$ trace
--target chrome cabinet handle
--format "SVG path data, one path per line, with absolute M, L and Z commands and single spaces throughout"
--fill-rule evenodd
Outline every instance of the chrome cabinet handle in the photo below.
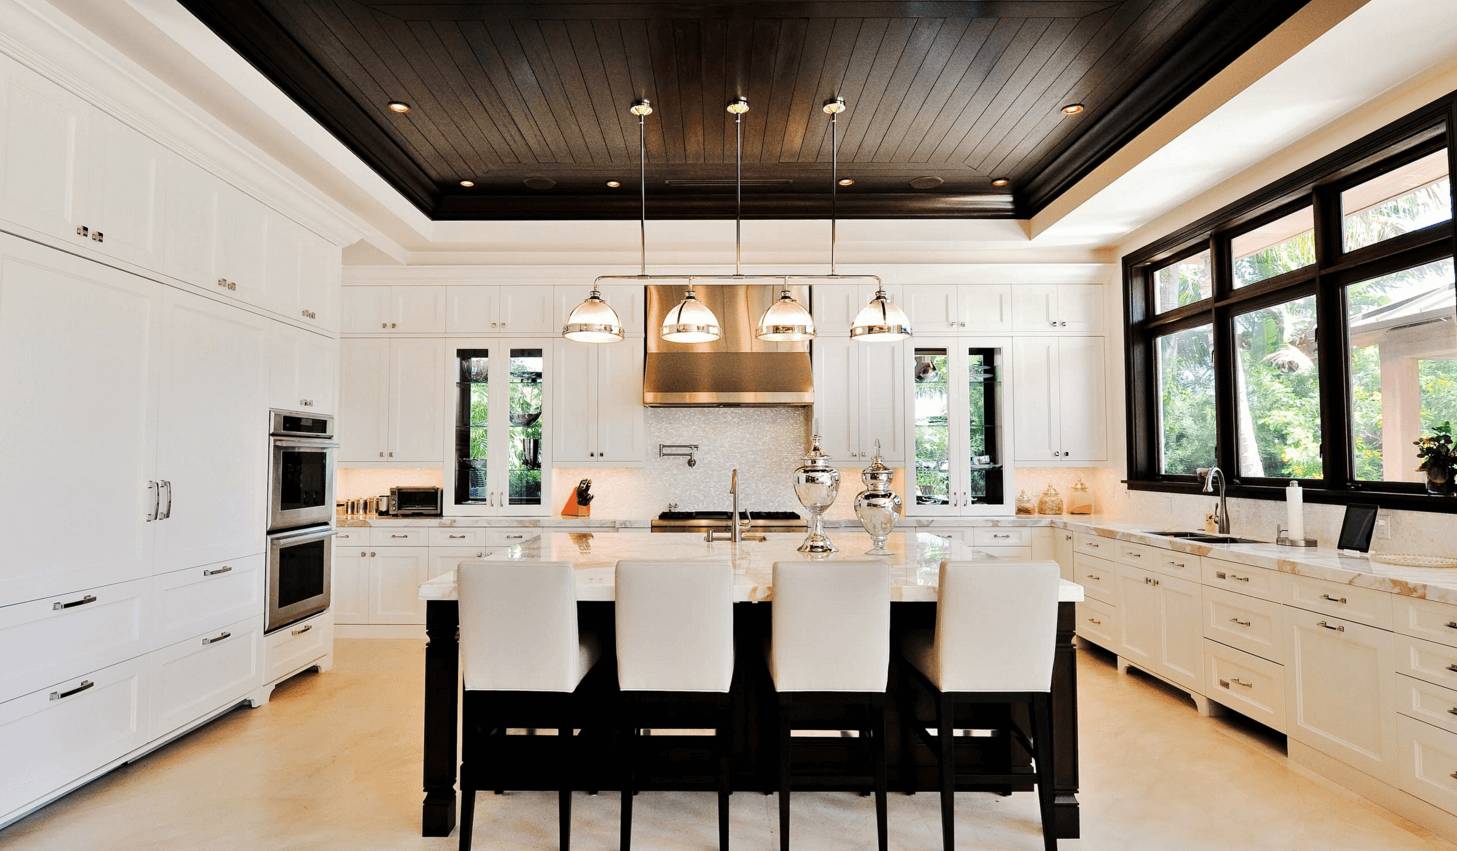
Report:
M 461 534 L 449 534 L 448 537 L 450 539 L 463 539 L 468 536 Z
M 1343 604 L 1347 604 L 1347 598 L 1343 597 L 1336 597 L 1323 593 L 1321 596 L 1322 599 L 1332 602 Z
M 1457 629 L 1457 621 L 1449 621 L 1444 625 L 1448 628 Z
M 291 631 L 291 635 L 297 636 L 308 632 L 312 630 L 313 626 L 312 624 L 308 624 Z
M 1237 677 L 1231 677 L 1230 680 L 1233 684 L 1249 688 L 1253 687 L 1253 682 L 1244 681 Z
M 89 236 L 89 228 L 83 225 L 76 228 L 76 235 L 83 237 Z
M 379 457 L 383 458 L 384 456 L 385 458 L 385 452 L 381 450 L 380 452 L 379 450 Z
M 382 322 L 380 326 L 384 329 L 388 329 L 390 324 L 386 322 Z
M 504 537 L 507 539 L 524 539 L 525 535 L 523 534 L 509 534 Z
M 88 594 L 80 598 L 69 602 L 54 602 L 51 610 L 56 611 L 69 609 L 85 605 L 96 602 L 98 598 L 94 595 Z
M 1131 556 L 1135 558 L 1142 558 L 1142 554 L 1137 552 L 1129 551 L 1124 554 Z
M 1446 669 L 1450 672 L 1457 673 L 1457 663 L 1453 663 L 1446 666 Z
M 316 319 L 317 317 L 315 312 L 311 310 L 307 309 L 301 310 L 301 314 L 304 318 L 311 319 Z
M 98 230 L 93 232 L 91 236 L 91 239 L 96 242 L 100 243 L 104 242 L 104 233 Z
M 1089 617 L 1087 620 L 1091 623 L 1096 625 L 1100 625 L 1103 623 L 1100 619 L 1093 617 Z
M 410 537 L 409 534 L 402 534 L 392 533 L 390 537 L 393 539 L 405 539 Z
M 1234 623 L 1243 627 L 1247 627 L 1251 626 L 1252 621 L 1248 620 L 1242 620 L 1236 617 L 1230 617 L 1230 622 Z
M 204 569 L 202 573 L 204 577 L 210 577 L 228 573 L 232 571 L 233 567 L 230 565 L 226 565 L 215 569 Z
M 393 329 L 397 328 L 397 323 L 393 322 L 389 323 L 389 328 Z
M 1101 577 L 1099 575 L 1091 574 L 1085 574 L 1086 578 L 1090 579 L 1094 581 L 1101 581 Z
M 393 451 L 389 451 L 388 453 L 388 457 L 392 458 L 394 457 L 394 453 Z
M 159 487 L 157 482 L 153 480 L 149 480 L 147 484 L 147 488 L 150 499 L 150 506 L 145 517 L 145 522 L 151 522 L 157 519 L 159 511 Z
M 1181 569 L 1186 568 L 1186 563 L 1169 560 L 1166 562 L 1169 566 L 1179 568 Z
M 63 691 L 54 691 L 49 694 L 49 701 L 57 701 L 91 689 L 95 685 L 94 681 L 88 680 L 82 680 L 78 686 L 72 689 Z
M 173 503 L 173 497 L 172 486 L 170 480 L 161 480 L 159 483 L 160 490 L 165 492 L 165 502 L 164 507 L 160 508 L 156 519 L 161 520 L 169 519 L 171 514 Z
M 370 551 L 369 553 L 369 557 L 373 558 L 374 557 L 378 554 L 374 551 Z
M 1086 546 L 1093 549 L 1101 549 L 1101 544 L 1094 542 L 1087 542 Z
M 224 631 L 215 637 L 202 639 L 202 645 L 208 645 L 221 642 L 231 637 L 232 633 L 228 631 Z
M 1317 625 L 1326 629 L 1334 631 L 1343 632 L 1345 631 L 1345 626 L 1340 624 L 1332 625 L 1323 620 L 1317 623 Z

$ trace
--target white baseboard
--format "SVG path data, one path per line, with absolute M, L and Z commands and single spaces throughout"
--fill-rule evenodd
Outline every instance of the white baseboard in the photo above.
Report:
M 1457 817 L 1414 796 L 1384 781 L 1371 776 L 1292 738 L 1287 738 L 1288 761 L 1306 774 L 1332 782 L 1406 818 L 1438 835 L 1447 841 L 1457 843 Z

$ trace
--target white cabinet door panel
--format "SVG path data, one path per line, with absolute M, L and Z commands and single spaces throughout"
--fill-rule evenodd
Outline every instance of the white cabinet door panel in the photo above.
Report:
M 265 229 L 264 272 L 263 280 L 265 289 L 262 296 L 261 305 L 292 320 L 303 320 L 300 298 L 303 252 L 305 233 L 301 227 L 270 210 L 267 214 L 267 225 Z
M 268 307 L 264 276 L 266 267 L 265 259 L 270 212 L 263 204 L 231 185 L 224 184 L 219 194 L 218 205 L 219 232 L 216 242 L 217 257 L 214 265 L 218 276 L 229 281 L 228 293 L 252 305 Z
M 555 322 L 554 291 L 551 287 L 526 285 L 504 285 L 499 288 L 498 330 L 511 332 L 548 333 L 560 333 L 560 328 Z
M 387 333 L 393 312 L 392 288 L 387 286 L 349 286 L 342 288 L 340 296 L 341 330 L 345 332 L 366 333 Z
M 156 628 L 151 606 L 151 580 L 147 578 L 0 607 L 0 695 L 0 701 L 140 655 L 152 647 L 149 631 Z
M 82 154 L 92 109 L 76 96 L 5 57 L 0 55 L 0 218 L 58 238 L 82 242 L 75 229 L 87 224 L 81 206 L 85 180 Z
M 906 346 L 899 344 L 865 344 L 851 341 L 856 350 L 853 360 L 859 381 L 857 408 L 860 421 L 857 431 L 858 458 L 868 459 L 874 456 L 877 440 L 884 458 L 889 462 L 902 462 L 906 455 L 904 397 L 906 369 Z
M 424 547 L 379 548 L 370 560 L 369 624 L 424 624 L 425 605 L 418 595 L 420 585 L 428 579 L 429 549 Z
M 442 383 L 444 342 L 440 340 L 401 340 L 390 341 L 390 386 L 389 390 L 390 442 L 387 452 L 387 460 L 437 464 L 442 460 L 444 417 L 444 387 Z
M 1101 333 L 1103 329 L 1103 293 L 1105 289 L 1101 286 L 1066 285 L 1058 287 L 1057 300 L 1058 330 L 1070 333 Z
M 1120 637 L 1119 655 L 1148 671 L 1159 672 L 1162 654 L 1163 632 L 1159 591 L 1152 583 L 1153 575 L 1138 569 L 1124 566 L 1118 568 Z
M 331 612 L 327 611 L 307 619 L 276 630 L 264 636 L 265 671 L 262 680 L 267 683 L 271 683 L 311 665 L 317 660 L 332 653 L 334 620 Z
M 958 294 L 959 330 L 982 333 L 1011 331 L 1012 327 L 1011 287 L 1006 285 L 984 286 L 968 286 L 960 286 Z
M 237 293 L 226 288 L 226 279 L 220 285 L 215 270 L 216 241 L 218 237 L 218 196 L 224 185 L 214 176 L 179 155 L 169 153 L 162 162 L 162 188 L 161 271 L 172 277 L 217 293 L 235 297 Z
M 596 461 L 599 380 L 597 364 L 600 345 L 563 340 L 558 345 L 558 356 L 555 412 L 556 426 L 555 457 L 559 463 L 591 463 Z M 623 343 L 609 345 L 620 347 Z
M 436 333 L 446 330 L 445 288 L 440 286 L 395 286 L 391 288 L 391 332 Z
M 150 703 L 150 737 L 159 737 L 211 712 L 239 702 L 262 684 L 262 616 L 253 616 L 200 635 L 193 636 L 156 652 L 157 668 Z
M 92 228 L 95 247 L 113 257 L 151 269 L 159 268 L 161 254 L 158 229 L 160 208 L 160 170 L 164 149 L 152 140 L 105 113 L 93 111 L 84 155 L 91 181 L 86 189 L 86 219 Z
M 341 375 L 336 433 L 340 444 L 338 453 L 340 462 L 386 461 L 389 441 L 388 414 L 390 381 L 390 341 L 381 339 L 345 339 L 340 342 Z
M 1057 285 L 1046 285 L 1020 284 L 1012 287 L 1012 326 L 1014 331 L 1049 332 L 1058 330 L 1057 321 Z
M 904 308 L 907 312 L 913 331 L 917 334 L 927 334 L 948 333 L 957 330 L 960 315 L 957 304 L 958 287 L 954 285 L 912 285 L 904 288 L 905 296 Z
M 5 558 L 0 560 L 0 605 L 146 576 L 152 569 L 154 524 L 146 520 L 155 503 L 147 482 L 155 478 L 156 406 L 162 327 L 161 287 L 143 279 L 14 237 L 0 235 L 0 400 L 0 466 L 7 486 L 0 489 L 0 535 L 7 543 Z M 76 505 L 84 498 L 85 522 L 77 523 L 75 512 L 57 508 Z
M 333 573 L 331 587 L 331 608 L 336 624 L 365 624 L 369 622 L 370 559 L 367 548 L 343 545 L 336 541 L 333 552 Z
M 332 332 L 337 326 L 337 317 L 341 264 L 339 248 L 311 232 L 301 229 L 301 238 L 297 308 L 295 314 L 286 314 L 319 329 Z
M 625 333 L 629 335 L 643 335 L 645 326 L 645 290 L 642 285 L 628 284 L 601 285 L 600 291 L 604 300 L 614 309 L 623 325 Z M 586 296 L 587 292 L 577 288 L 572 288 L 577 295 L 577 300 L 568 305 L 562 316 L 563 323 L 570 310 Z M 559 331 L 559 326 L 548 330 Z
M 465 286 L 453 286 L 446 288 L 447 314 L 446 329 L 448 333 L 474 333 L 479 334 L 492 333 L 498 330 L 500 306 L 500 287 L 492 285 L 469 285 Z
M 1059 343 L 1057 386 L 1059 439 L 1056 448 L 1061 450 L 1063 460 L 1084 461 L 1101 461 L 1107 459 L 1107 446 L 1105 354 L 1105 340 L 1101 337 L 1061 337 Z
M 266 585 L 265 556 L 259 555 L 181 570 L 155 577 L 155 615 L 157 626 L 153 647 L 164 647 L 187 638 L 264 612 L 263 592 Z
M 1060 423 L 1058 405 L 1055 389 L 1058 373 L 1058 339 L 1049 337 L 1021 337 L 1014 341 L 1013 371 L 1015 378 L 1014 406 L 1015 414 L 1015 455 L 1018 460 L 1034 461 L 1053 460 L 1057 458 Z
M 297 384 L 301 400 L 305 399 L 310 403 L 305 407 L 309 413 L 332 413 L 336 410 L 339 367 L 339 344 L 336 340 L 306 331 L 292 331 L 297 339 Z
M 836 463 L 846 463 L 858 458 L 859 445 L 857 400 L 860 382 L 857 373 L 858 353 L 856 347 L 867 345 L 847 338 L 817 337 L 812 344 L 814 392 L 813 420 L 815 429 L 821 437 L 821 449 Z
M 171 484 L 163 496 L 164 507 L 170 503 L 170 515 L 156 521 L 157 549 L 155 571 L 159 573 L 260 553 L 264 547 L 267 407 L 265 345 L 266 321 L 246 312 L 180 291 L 170 291 L 166 296 L 166 353 L 163 359 L 158 427 L 157 479 Z
M 595 460 L 606 460 L 614 462 L 642 462 L 646 453 L 645 410 L 642 403 L 644 350 L 642 338 L 629 337 L 618 343 L 597 346 L 597 403 Z M 566 418 L 559 408 L 554 414 L 560 423 Z
M 1201 586 L 1198 582 L 1165 576 L 1154 576 L 1155 586 L 1159 590 L 1162 640 L 1159 673 L 1176 683 L 1195 690 L 1201 688 L 1203 680 L 1203 644 L 1201 598 Z
M 1395 778 L 1394 751 L 1395 745 L 1393 701 L 1390 691 L 1394 654 L 1391 634 L 1380 629 L 1286 606 L 1285 615 L 1289 637 L 1287 671 L 1287 732 L 1291 737 L 1372 776 L 1392 783 Z

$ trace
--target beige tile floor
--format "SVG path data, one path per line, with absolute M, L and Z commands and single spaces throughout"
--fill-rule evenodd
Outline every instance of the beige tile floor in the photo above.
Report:
M 238 710 L 131 766 L 123 768 L 0 832 L 2 849 L 262 848 L 361 849 L 454 847 L 455 840 L 418 837 L 422 644 L 416 641 L 339 641 L 335 669 L 326 675 L 305 674 L 279 688 L 267 708 Z M 1185 697 L 1137 675 L 1119 676 L 1106 655 L 1080 652 L 1083 839 L 1063 847 L 1091 849 L 1406 849 L 1450 847 L 1409 822 L 1339 788 L 1287 767 L 1279 740 L 1236 720 L 1199 718 Z M 635 847 L 646 849 L 709 849 L 716 845 L 715 797 L 711 794 L 643 793 L 635 810 Z M 958 837 L 964 849 L 1040 849 L 1035 795 L 961 794 L 957 801 Z M 873 803 L 853 794 L 796 794 L 793 837 L 796 850 L 874 848 Z M 555 847 L 555 794 L 522 793 L 478 798 L 476 848 L 533 849 Z M 938 797 L 924 794 L 890 797 L 891 845 L 899 850 L 940 848 Z M 733 799 L 732 837 L 735 849 L 777 848 L 775 798 L 739 793 Z M 618 806 L 616 794 L 574 800 L 574 848 L 605 849 L 616 847 Z

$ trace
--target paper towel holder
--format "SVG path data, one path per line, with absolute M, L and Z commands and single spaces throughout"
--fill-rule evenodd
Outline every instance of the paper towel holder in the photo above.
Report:
M 1289 537 L 1286 527 L 1282 524 L 1277 523 L 1277 531 L 1275 543 L 1280 546 L 1308 548 L 1313 548 L 1318 547 L 1319 543 L 1317 539 L 1311 538 L 1293 539 Z

